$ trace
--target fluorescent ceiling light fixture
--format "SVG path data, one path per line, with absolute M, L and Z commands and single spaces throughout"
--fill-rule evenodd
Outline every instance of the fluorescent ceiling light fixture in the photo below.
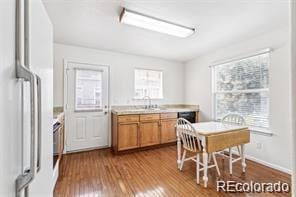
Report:
M 162 33 L 184 38 L 189 36 L 193 34 L 195 31 L 195 29 L 176 24 L 160 19 L 142 14 L 132 11 L 128 10 L 124 8 L 121 13 L 119 18 L 120 22 L 125 24 L 132 25 L 143 28 Z

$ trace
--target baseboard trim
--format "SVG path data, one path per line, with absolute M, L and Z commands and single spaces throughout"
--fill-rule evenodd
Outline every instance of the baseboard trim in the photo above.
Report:
M 265 161 L 252 156 L 246 154 L 245 157 L 245 158 L 249 160 L 260 164 L 274 169 L 288 174 L 291 175 L 292 175 L 292 170 L 285 168 L 275 164 L 270 163 Z M 233 154 L 239 156 L 238 152 L 237 151 L 233 151 Z
M 108 149 L 110 148 L 109 145 L 107 146 L 101 146 L 89 148 L 82 149 L 78 150 L 68 151 L 64 152 L 64 154 L 72 154 L 84 152 L 93 151 L 101 149 Z
M 246 155 L 246 159 L 253 161 L 266 166 L 282 172 L 286 173 L 290 175 L 292 175 L 292 170 L 282 167 L 278 165 L 267 162 L 263 160 L 261 160 L 252 156 L 248 155 Z

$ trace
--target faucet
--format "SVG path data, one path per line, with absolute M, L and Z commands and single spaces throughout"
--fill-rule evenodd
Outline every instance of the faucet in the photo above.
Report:
M 145 109 L 149 109 L 152 108 L 151 99 L 152 98 L 148 96 L 144 96 L 143 99 L 144 100 L 148 99 L 149 103 L 149 105 L 146 104 L 145 107 Z

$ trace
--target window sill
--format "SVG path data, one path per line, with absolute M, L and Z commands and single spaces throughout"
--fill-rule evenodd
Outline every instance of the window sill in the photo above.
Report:
M 250 131 L 255 134 L 258 134 L 268 136 L 272 136 L 275 134 L 269 130 L 265 129 L 250 127 L 249 126 Z
M 135 97 L 134 96 L 133 100 L 147 100 L 147 98 Z M 152 100 L 161 100 L 165 99 L 162 97 L 160 98 L 149 98 Z

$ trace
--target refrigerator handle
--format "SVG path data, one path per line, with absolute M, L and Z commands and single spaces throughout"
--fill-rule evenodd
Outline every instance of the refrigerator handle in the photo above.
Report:
M 30 123 L 31 127 L 30 134 L 30 166 L 28 170 L 27 170 L 17 177 L 16 182 L 16 196 L 19 196 L 23 189 L 27 188 L 30 183 L 34 178 L 36 173 L 36 139 L 36 133 L 37 135 L 36 128 L 36 77 L 34 73 L 24 66 L 19 62 L 17 62 L 16 69 L 16 77 L 19 79 L 23 79 L 24 81 L 28 81 L 30 84 L 30 116 Z
M 38 133 L 37 150 L 37 172 L 39 172 L 41 167 L 41 159 L 42 141 L 42 90 L 41 83 L 41 79 L 36 73 L 37 87 L 37 102 L 38 122 L 37 120 L 38 126 Z

